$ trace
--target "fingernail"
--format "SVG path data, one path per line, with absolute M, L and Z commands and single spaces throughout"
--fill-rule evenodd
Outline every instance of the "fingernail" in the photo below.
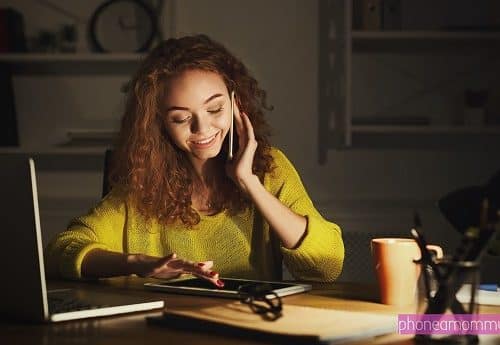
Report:
M 218 274 L 219 273 L 215 271 L 211 271 L 209 274 L 211 275 L 209 276 L 214 276 Z
M 219 279 L 219 280 L 216 281 L 216 283 L 219 287 L 223 287 L 224 286 L 224 282 Z
M 199 262 L 197 265 L 197 266 L 202 267 L 206 264 L 202 262 Z

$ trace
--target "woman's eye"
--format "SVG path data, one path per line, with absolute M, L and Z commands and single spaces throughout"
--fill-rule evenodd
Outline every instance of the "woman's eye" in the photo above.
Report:
M 221 112 L 223 109 L 221 106 L 220 108 L 208 110 L 209 113 L 214 114 Z
M 189 117 L 187 117 L 183 119 L 173 119 L 173 122 L 179 124 L 181 124 L 187 122 L 189 119 Z

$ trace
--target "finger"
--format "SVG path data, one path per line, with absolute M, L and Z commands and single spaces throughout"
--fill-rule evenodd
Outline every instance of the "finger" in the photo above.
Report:
M 242 115 L 243 123 L 244 121 L 246 129 L 247 135 L 247 137 L 249 141 L 255 140 L 254 128 L 253 127 L 249 118 L 247 114 L 243 112 Z
M 178 275 L 183 273 L 183 269 L 174 269 L 170 267 L 169 267 L 167 263 L 166 265 L 158 266 L 153 269 L 151 275 L 154 276 L 162 276 L 166 277 L 167 276 L 173 276 Z
M 213 261 L 209 261 L 201 262 L 196 263 L 192 261 L 180 259 L 169 261 L 167 266 L 168 266 L 170 270 L 181 271 L 182 273 L 189 274 L 211 281 L 215 285 L 219 287 L 223 287 L 223 282 L 219 280 L 219 273 L 210 269 L 213 267 Z M 203 263 L 203 265 L 199 265 Z
M 214 266 L 213 261 L 202 261 L 204 262 L 199 262 L 197 263 L 197 267 L 196 269 L 202 274 L 212 277 L 217 273 L 212 270 L 213 264 Z
M 183 270 L 183 273 L 197 276 L 198 277 L 210 280 L 215 282 L 215 281 L 219 279 L 219 273 L 216 271 L 204 271 L 189 269 L 185 270 Z
M 213 261 L 201 261 L 203 262 L 198 262 L 197 265 L 199 268 L 205 271 L 209 271 L 213 266 Z
M 177 258 L 176 252 L 166 256 L 158 260 L 157 265 L 157 267 L 160 267 L 166 265 L 164 264 L 168 264 L 169 261 L 174 260 Z
M 175 270 L 181 270 L 186 273 L 191 274 L 197 273 L 205 275 L 211 278 L 211 272 L 210 268 L 213 267 L 213 261 L 200 262 L 196 263 L 192 261 L 180 259 L 176 259 L 169 262 L 168 267 Z M 207 268 L 204 267 L 207 266 Z
M 185 271 L 190 273 L 193 274 L 200 274 L 210 278 L 214 278 L 218 277 L 218 272 L 211 270 L 213 266 L 213 261 L 208 261 L 204 262 L 200 262 L 196 264 L 191 265 L 189 262 L 184 269 Z
M 245 124 L 248 140 L 246 144 L 245 148 L 241 155 L 241 160 L 244 161 L 253 162 L 254 155 L 258 145 L 258 143 L 255 138 L 254 130 L 250 120 L 247 114 L 246 113 L 242 113 L 242 117 Z
M 202 275 L 194 273 L 191 273 L 195 276 L 209 281 L 215 285 L 216 287 L 220 288 L 224 287 L 224 283 L 221 279 L 220 280 L 218 275 L 215 277 L 209 277 Z
M 192 261 L 181 259 L 177 258 L 179 259 L 170 260 L 167 264 L 169 268 L 176 269 L 185 270 L 188 268 L 193 267 L 197 266 L 195 265 L 197 264 Z
M 234 112 L 234 121 L 236 128 L 236 129 L 238 136 L 239 150 L 241 153 L 241 148 L 245 146 L 246 138 L 245 127 L 241 114 L 237 105 L 235 101 Z
M 189 267 L 185 272 L 210 281 L 214 284 L 220 287 L 221 287 L 221 284 L 219 280 L 219 273 L 210 269 L 208 269 L 202 268 L 198 266 L 193 268 Z M 212 264 L 210 267 L 213 266 L 213 261 Z
M 152 275 L 152 277 L 160 279 L 175 279 L 180 277 L 183 273 L 184 272 L 178 272 L 166 271 L 162 270 L 162 271 L 156 273 Z

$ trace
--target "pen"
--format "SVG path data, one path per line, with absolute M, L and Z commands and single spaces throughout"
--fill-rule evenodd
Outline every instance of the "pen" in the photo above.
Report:
M 480 217 L 479 228 L 482 229 L 486 228 L 488 224 L 488 216 L 489 202 L 487 198 L 486 198 L 482 200 L 480 212 Z
M 471 248 L 466 254 L 464 259 L 468 261 L 479 261 L 486 250 L 490 242 L 494 239 L 497 232 L 500 231 L 500 223 L 497 219 L 495 224 L 490 224 L 488 217 L 488 211 L 489 206 L 488 199 L 484 199 L 481 205 L 480 221 L 480 225 L 479 229 L 475 229 L 476 231 Z
M 414 217 L 414 228 L 411 229 L 411 233 L 419 248 L 421 252 L 421 256 L 420 263 L 422 264 L 425 290 L 426 294 L 426 297 L 428 301 L 431 299 L 430 282 L 431 276 L 430 278 L 429 273 L 427 270 L 427 265 L 429 265 L 435 273 L 436 277 L 440 276 L 436 266 L 435 266 L 430 253 L 427 248 L 427 244 L 423 236 L 418 230 L 421 226 L 421 221 L 419 216 L 417 212 L 415 212 Z
M 411 233 L 413 237 L 420 249 L 422 258 L 422 262 L 431 266 L 434 271 L 436 275 L 440 275 L 435 264 L 432 256 L 430 252 L 427 247 L 427 243 L 423 235 L 419 230 L 422 224 L 419 214 L 415 211 L 414 218 L 414 228 L 411 229 Z
M 419 248 L 420 249 L 422 258 L 421 258 L 424 263 L 429 263 L 432 261 L 432 257 L 429 251 L 426 246 L 427 246 L 426 242 L 422 235 L 416 228 L 411 228 L 411 233 Z

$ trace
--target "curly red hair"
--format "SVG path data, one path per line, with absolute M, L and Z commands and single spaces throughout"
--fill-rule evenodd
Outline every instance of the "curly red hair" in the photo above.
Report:
M 269 140 L 270 130 L 264 118 L 264 110 L 271 110 L 266 103 L 266 92 L 259 88 L 258 84 L 241 61 L 234 56 L 222 45 L 212 40 L 204 34 L 163 41 L 146 57 L 131 82 L 116 148 L 114 152 L 110 177 L 110 186 L 122 188 L 129 199 L 146 219 L 155 219 L 165 225 L 179 220 L 189 227 L 199 223 L 200 215 L 192 208 L 191 197 L 193 190 L 193 171 L 186 154 L 174 144 L 168 135 L 163 121 L 164 105 L 168 81 L 182 72 L 195 69 L 213 72 L 221 76 L 229 90 L 236 90 L 240 110 L 248 114 L 253 126 L 258 145 L 253 164 L 253 171 L 262 180 L 265 174 L 272 170 L 272 158 L 269 152 L 270 146 Z M 250 201 L 229 177 L 224 173 L 212 180 L 210 187 L 216 192 L 210 202 L 215 212 L 227 210 L 233 215 L 249 207 Z M 221 166 L 220 171 L 224 172 L 227 145 L 223 145 L 221 153 L 215 158 Z

